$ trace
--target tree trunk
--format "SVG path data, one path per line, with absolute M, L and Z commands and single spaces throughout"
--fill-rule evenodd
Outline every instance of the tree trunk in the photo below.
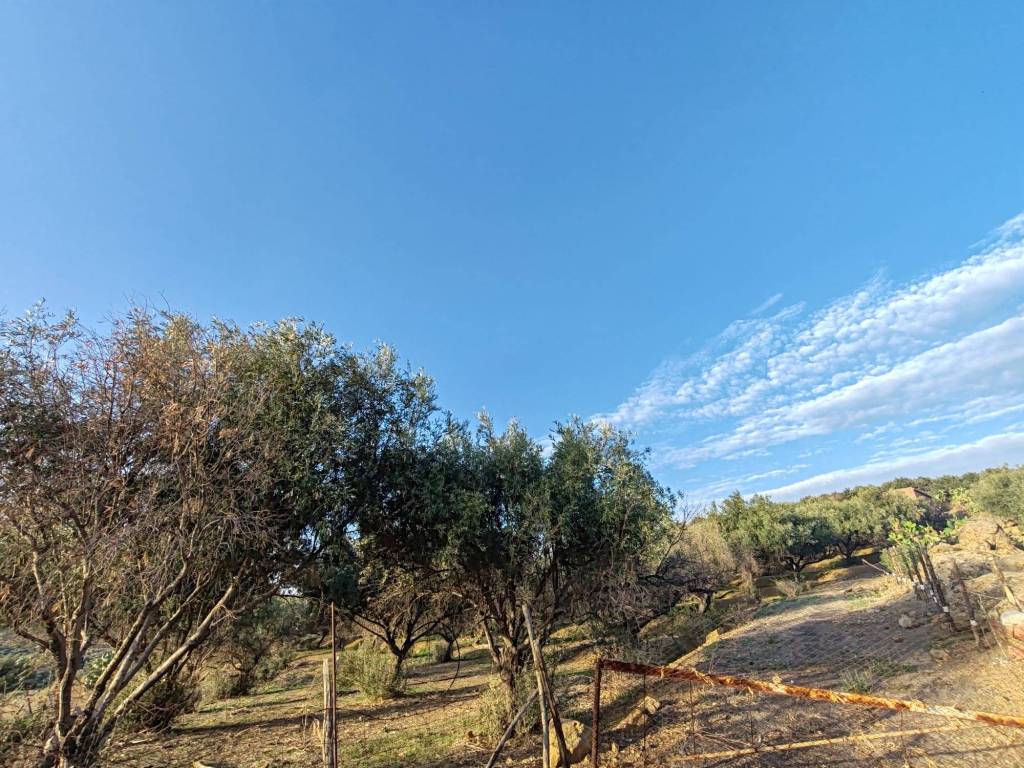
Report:
M 409 648 L 393 651 L 395 659 L 393 667 L 392 680 L 396 683 L 401 679 L 403 667 L 411 648 Z
M 443 663 L 452 661 L 455 644 L 457 639 L 455 632 L 446 627 L 442 627 L 439 633 L 445 643 L 445 647 L 443 656 L 441 661 Z
M 97 764 L 99 757 L 99 748 L 107 735 L 103 726 L 94 726 L 80 720 L 71 723 L 70 727 L 58 729 L 57 723 L 54 725 L 44 745 L 42 753 L 37 764 L 41 768 L 86 768 Z
M 454 639 L 445 638 L 445 647 L 441 662 L 450 662 L 453 658 L 455 643 Z
M 697 593 L 700 600 L 699 611 L 699 615 L 703 615 L 707 613 L 711 606 L 713 601 L 714 594 L 712 591 L 708 590 Z
M 844 565 L 851 566 L 855 564 L 854 553 L 857 547 L 855 543 L 847 543 L 840 546 L 840 548 L 844 558 Z
M 506 695 L 506 721 L 511 718 L 514 710 L 514 706 L 517 683 L 517 671 L 509 658 L 502 654 L 503 658 L 499 662 L 499 666 L 498 670 L 500 679 Z

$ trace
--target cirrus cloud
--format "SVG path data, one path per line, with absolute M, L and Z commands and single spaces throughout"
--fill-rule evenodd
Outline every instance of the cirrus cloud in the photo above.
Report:
M 894 471 L 915 447 L 934 445 L 939 435 L 962 440 L 952 446 L 977 444 L 979 424 L 998 429 L 1024 409 L 1024 212 L 999 227 L 962 264 L 898 286 L 877 275 L 856 290 L 815 312 L 798 303 L 768 313 L 783 297 L 777 293 L 747 317 L 737 320 L 691 358 L 665 361 L 618 408 L 595 417 L 635 431 L 641 440 L 651 437 L 657 462 L 665 471 L 682 473 L 682 482 L 698 482 L 688 470 L 720 469 L 718 462 L 736 463 L 735 486 L 752 490 L 771 473 L 792 473 L 798 455 L 815 455 L 815 466 L 803 467 L 818 483 L 830 482 L 830 472 L 816 471 L 826 462 L 860 455 L 866 466 L 883 455 Z M 834 438 L 842 450 L 822 451 L 815 443 Z M 730 481 L 728 477 L 700 486 L 709 494 Z M 926 426 L 942 422 L 939 432 Z M 1004 452 L 1004 462 L 1016 458 Z M 790 490 L 806 480 L 783 487 Z

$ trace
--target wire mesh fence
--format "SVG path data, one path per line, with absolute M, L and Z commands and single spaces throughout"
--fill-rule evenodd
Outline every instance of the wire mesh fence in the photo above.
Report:
M 1013 642 L 999 622 L 1008 605 L 1007 585 L 986 557 L 970 557 L 936 548 L 919 567 L 920 581 L 907 574 L 825 586 L 757 611 L 752 620 L 665 668 L 603 661 L 596 699 L 595 760 L 601 765 L 740 765 L 779 766 L 851 764 L 889 766 L 1024 766 L 1024 665 L 1013 656 Z

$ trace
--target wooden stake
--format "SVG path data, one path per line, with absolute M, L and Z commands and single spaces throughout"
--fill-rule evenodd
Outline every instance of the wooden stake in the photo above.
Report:
M 330 710 L 330 672 L 328 660 L 324 659 L 322 664 L 323 690 L 323 715 L 321 741 L 323 763 L 326 768 L 331 768 L 331 752 L 330 748 L 331 738 L 330 731 L 331 727 Z
M 505 744 L 511 736 L 515 727 L 524 716 L 533 702 L 538 696 L 538 692 L 533 692 L 522 707 L 515 715 L 497 744 L 485 768 L 493 768 L 498 757 Z
M 536 685 L 536 694 L 539 698 L 539 715 L 541 730 L 541 736 L 543 768 L 549 768 L 550 764 L 550 749 L 548 733 L 548 721 L 546 705 L 546 698 L 542 671 L 535 661 L 534 666 Z M 531 634 L 531 651 L 532 649 L 532 632 Z
M 1005 594 L 1007 598 L 1015 607 L 1019 611 L 1024 610 L 1020 602 L 1010 587 L 1006 578 L 994 555 L 990 556 L 992 566 L 998 577 L 1002 585 Z
M 550 711 L 551 722 L 554 730 L 559 751 L 559 765 L 569 766 L 569 751 L 566 744 L 556 701 L 550 687 L 549 680 L 539 644 L 534 634 L 529 607 L 524 603 L 523 611 L 535 667 L 540 672 L 540 686 L 547 701 Z
M 982 640 L 980 635 L 978 626 L 968 592 L 957 562 L 954 557 L 953 562 L 953 572 L 955 579 L 963 597 L 965 607 L 971 630 L 978 648 L 983 648 Z
M 331 686 L 331 768 L 337 768 L 338 764 L 337 715 L 337 660 L 335 604 L 331 602 L 331 649 L 332 653 Z
M 600 708 L 601 686 L 602 668 L 601 661 L 599 658 L 595 664 L 593 700 L 592 706 L 591 763 L 591 768 L 598 768 L 599 760 L 600 718 Z
M 918 550 L 914 548 L 907 554 L 907 558 L 913 568 L 913 589 L 914 595 L 925 591 L 925 584 L 926 580 L 922 576 L 919 564 Z M 918 596 L 923 600 L 925 599 L 924 593 Z
M 922 560 L 932 579 L 937 601 L 940 608 L 945 616 L 952 632 L 957 631 L 944 589 L 928 553 L 926 547 L 922 551 Z

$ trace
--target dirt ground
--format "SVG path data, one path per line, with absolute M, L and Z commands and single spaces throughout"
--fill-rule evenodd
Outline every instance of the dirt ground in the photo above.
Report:
M 952 633 L 943 615 L 908 590 L 866 566 L 831 571 L 809 592 L 762 607 L 750 621 L 674 662 L 708 672 L 749 676 L 757 679 L 934 703 L 1006 714 L 1024 715 L 1024 664 L 1007 658 L 988 636 L 988 648 L 977 649 L 958 593 L 949 596 L 959 631 Z M 904 713 L 661 680 L 639 684 L 639 695 L 649 695 L 660 703 L 660 709 L 636 727 L 611 732 L 603 751 L 608 765 L 707 765 L 792 766 L 802 765 L 959 766 L 1024 766 L 1024 731 L 920 714 Z M 945 575 L 954 555 L 965 572 L 969 591 L 986 604 L 997 605 L 1002 592 L 983 559 L 962 553 L 950 552 L 935 556 L 937 569 Z M 613 673 L 608 696 L 638 695 L 637 679 Z M 764 746 L 842 738 L 841 742 L 768 754 Z M 1024 557 L 1001 557 L 1004 569 L 1018 580 L 1024 568 Z M 755 748 L 756 754 L 734 754 Z
M 1005 713 L 1024 715 L 1024 664 L 1008 659 L 988 636 L 986 648 L 977 649 L 958 595 L 950 595 L 960 632 L 951 632 L 942 615 L 901 585 L 865 565 L 844 568 L 834 562 L 817 565 L 808 575 L 811 589 L 788 599 L 777 593 L 755 610 L 734 599 L 721 601 L 717 616 L 726 622 L 715 639 L 680 657 L 678 649 L 694 647 L 694 621 L 659 623 L 643 660 L 694 666 L 707 672 L 740 674 L 755 678 Z M 803 700 L 607 673 L 603 687 L 602 765 L 805 766 L 846 765 L 1024 767 L 1024 732 L 943 718 Z M 104 758 L 104 766 L 131 768 L 189 768 L 195 761 L 219 768 L 280 768 L 318 765 L 322 662 L 327 651 L 303 652 L 270 684 L 247 697 L 207 703 L 167 733 L 117 737 Z M 410 668 L 409 687 L 403 697 L 383 703 L 369 701 L 353 690 L 339 695 L 341 765 L 368 768 L 447 766 L 480 768 L 489 756 L 493 739 L 481 735 L 481 701 L 493 677 L 484 647 L 466 647 L 461 662 L 435 664 L 419 658 Z M 593 665 L 598 651 L 571 630 L 557 637 L 548 649 L 565 715 L 589 723 Z M 986 606 L 998 607 L 1003 591 L 990 570 L 987 556 L 942 550 L 935 553 L 936 568 L 946 575 L 955 556 L 966 577 L 969 591 Z M 502 755 L 499 765 L 538 765 L 538 738 L 535 732 L 515 739 Z M 1000 562 L 1020 594 L 1024 595 L 1024 554 L 1002 556 Z M 658 701 L 658 711 L 633 725 L 622 724 L 623 717 L 646 695 Z M 845 740 L 768 755 L 764 746 L 825 739 Z M 757 748 L 758 753 L 711 757 L 699 755 Z

